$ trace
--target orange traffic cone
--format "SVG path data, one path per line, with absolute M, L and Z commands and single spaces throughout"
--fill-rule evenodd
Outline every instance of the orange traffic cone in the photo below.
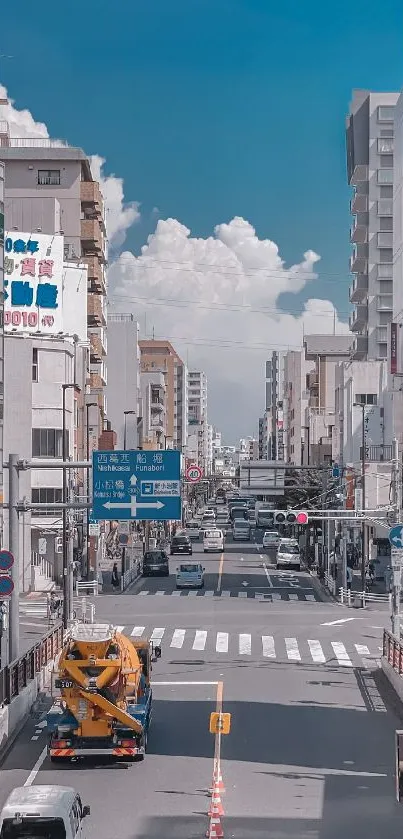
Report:
M 220 764 L 218 761 L 214 776 L 214 790 L 216 791 L 225 792 L 225 789 L 221 772 Z
M 220 818 L 212 818 L 210 822 L 210 830 L 209 839 L 222 839 L 224 836 L 223 828 L 222 827 Z
M 220 794 L 214 791 L 212 797 L 209 812 L 208 810 L 208 815 L 212 817 L 219 817 L 224 815 L 224 810 L 222 805 L 221 798 Z

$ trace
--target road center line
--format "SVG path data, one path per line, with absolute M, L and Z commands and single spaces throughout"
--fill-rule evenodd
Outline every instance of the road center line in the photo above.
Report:
M 268 582 L 270 587 L 273 588 L 273 583 L 270 576 L 269 571 L 265 562 L 262 563 Z
M 224 553 L 221 553 L 219 567 L 217 585 L 217 592 L 221 592 L 222 581 L 223 569 L 224 557 Z

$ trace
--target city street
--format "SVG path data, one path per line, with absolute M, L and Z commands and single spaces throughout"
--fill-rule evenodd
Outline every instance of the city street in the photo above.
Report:
M 200 839 L 207 830 L 208 791 L 212 778 L 214 741 L 208 730 L 209 715 L 215 708 L 219 682 L 223 682 L 224 710 L 232 713 L 232 733 L 222 741 L 224 836 L 239 839 L 268 837 L 338 839 L 343 831 L 364 839 L 395 838 L 401 822 L 394 799 L 394 730 L 401 725 L 377 673 L 381 629 L 371 627 L 374 613 L 353 618 L 352 611 L 320 599 L 307 572 L 279 574 L 261 549 L 258 543 L 227 543 L 224 555 L 205 555 L 195 546 L 193 558 L 206 566 L 205 592 L 175 594 L 173 573 L 181 558 L 171 557 L 171 578 L 145 578 L 123 595 L 96 598 L 96 621 L 111 621 L 128 635 L 150 635 L 162 645 L 162 658 L 154 666 L 154 710 L 148 753 L 143 764 L 98 762 L 52 767 L 45 755 L 46 732 L 40 711 L 29 720 L 0 769 L 0 805 L 13 785 L 28 783 L 72 784 L 90 806 L 89 836 L 110 839 L 118 823 L 120 839 Z M 260 600 L 254 594 L 269 591 L 280 594 L 280 599 Z

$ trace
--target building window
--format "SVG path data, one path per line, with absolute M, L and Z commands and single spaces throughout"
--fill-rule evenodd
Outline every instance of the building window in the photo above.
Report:
M 385 105 L 383 106 L 378 106 L 378 122 L 394 122 L 394 106 L 389 106 Z
M 62 438 L 62 430 L 45 428 L 46 429 L 32 429 L 32 457 L 40 457 L 61 458 L 63 453 Z M 69 452 L 68 439 L 68 431 L 66 430 L 66 435 L 65 440 L 67 453 Z
M 360 404 L 363 405 L 377 405 L 377 394 L 370 393 L 368 394 L 356 394 L 355 398 L 355 402 Z
M 37 503 L 44 504 L 62 503 L 62 488 L 44 488 L 42 487 L 37 489 L 32 489 L 31 494 L 31 500 L 33 505 Z M 45 509 L 37 509 L 37 514 L 43 516 L 57 516 L 58 512 L 51 508 Z
M 60 185 L 60 170 L 38 170 L 38 185 Z
M 32 381 L 34 382 L 38 382 L 38 350 L 37 348 L 33 348 L 32 353 Z

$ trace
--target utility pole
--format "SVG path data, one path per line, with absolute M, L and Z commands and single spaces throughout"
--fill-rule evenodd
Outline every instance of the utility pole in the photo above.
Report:
M 9 454 L 9 496 L 8 500 L 9 506 L 9 551 L 14 555 L 14 563 L 11 569 L 11 574 L 14 586 L 9 603 L 9 661 L 12 662 L 19 656 L 19 590 L 20 586 L 19 575 L 20 571 L 19 552 L 19 516 L 18 512 L 19 492 L 19 479 L 18 462 L 19 458 L 17 454 Z
M 392 479 L 391 483 L 392 495 L 391 502 L 393 506 L 393 518 L 395 523 L 400 523 L 401 519 L 402 498 L 401 497 L 401 478 L 399 464 L 399 448 L 398 441 L 394 439 L 392 445 Z M 400 639 L 400 602 L 402 566 L 400 561 L 395 568 L 392 565 L 392 579 L 393 583 L 392 594 L 392 609 L 391 620 L 392 634 Z
M 362 509 L 365 516 L 366 504 L 366 449 L 365 426 L 365 404 L 362 404 L 362 431 L 361 476 Z M 368 529 L 365 517 L 362 523 L 362 554 L 361 577 L 361 588 L 362 592 L 365 592 L 366 567 L 368 559 Z

